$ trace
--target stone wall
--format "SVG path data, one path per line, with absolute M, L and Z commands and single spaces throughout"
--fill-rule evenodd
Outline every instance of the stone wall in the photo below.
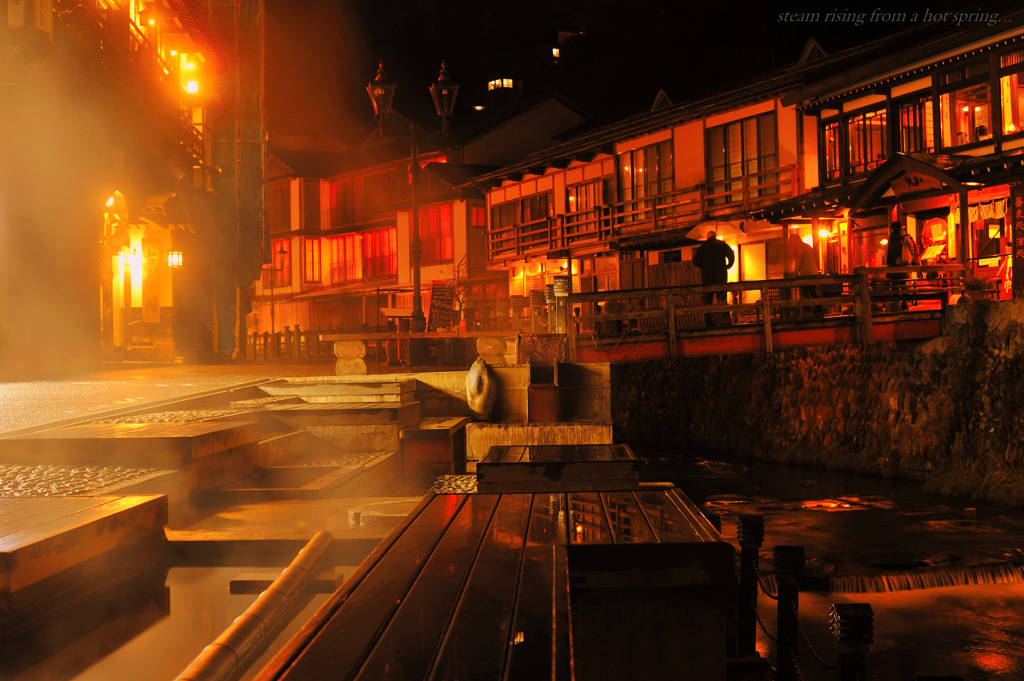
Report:
M 1024 506 L 1024 304 L 1019 302 L 961 304 L 951 309 L 946 336 L 924 343 L 812 348 L 761 355 L 741 355 L 616 364 L 612 368 L 612 406 L 616 442 L 643 443 L 874 474 L 920 481 L 931 491 L 969 496 L 1003 504 Z

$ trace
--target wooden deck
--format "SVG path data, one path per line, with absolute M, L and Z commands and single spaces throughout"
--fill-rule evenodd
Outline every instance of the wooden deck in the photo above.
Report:
M 259 438 L 259 425 L 255 420 L 136 423 L 87 423 L 40 431 L 13 437 L 0 437 L 0 462 L 62 463 L 91 462 L 110 464 L 134 463 L 154 467 L 180 467 L 194 460 L 249 444 L 255 444 Z
M 134 495 L 128 496 L 60 497 L 0 497 L 0 629 L 9 631 L 23 627 L 51 612 L 136 573 L 160 559 L 164 541 L 163 529 L 168 519 L 167 497 L 163 495 Z
M 284 680 L 423 679 L 461 678 L 527 680 L 654 678 L 686 669 L 685 678 L 720 681 L 725 679 L 727 649 L 726 612 L 734 585 L 733 551 L 695 507 L 675 489 L 636 492 L 432 495 L 424 500 L 257 676 L 258 681 Z
M 552 492 L 608 490 L 634 490 L 639 488 L 639 475 L 640 463 L 628 446 L 619 444 L 599 444 L 595 445 L 543 445 L 491 447 L 486 457 L 476 465 L 478 489 L 481 493 Z

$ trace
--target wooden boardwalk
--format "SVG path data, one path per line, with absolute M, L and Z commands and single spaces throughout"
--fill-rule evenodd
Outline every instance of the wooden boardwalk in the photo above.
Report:
M 493 446 L 486 457 L 476 466 L 478 490 L 483 493 L 539 492 L 611 490 L 639 489 L 640 462 L 627 445 L 618 444 Z
M 257 680 L 445 679 L 452 678 L 527 680 L 658 678 L 674 670 L 676 677 L 726 681 L 727 613 L 735 587 L 733 551 L 697 509 L 675 489 L 655 490 L 571 493 L 430 495 L 391 534 L 257 676 Z
M 163 495 L 110 496 L 83 497 L 0 497 L 0 630 L 14 630 L 25 626 L 49 613 L 132 575 L 161 559 L 165 539 L 163 529 L 168 519 L 167 497 Z

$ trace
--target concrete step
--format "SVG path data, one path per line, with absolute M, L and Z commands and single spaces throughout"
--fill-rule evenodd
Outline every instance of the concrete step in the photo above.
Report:
M 385 404 L 340 403 L 291 405 L 267 409 L 260 413 L 261 429 L 266 430 L 284 425 L 292 429 L 302 430 L 332 445 L 342 452 L 381 451 L 399 452 L 399 435 L 401 430 L 416 425 L 420 418 L 420 404 L 416 402 Z
M 466 425 L 467 470 L 473 473 L 476 469 L 476 462 L 483 460 L 489 452 L 492 446 L 527 445 L 613 444 L 612 424 L 610 421 L 591 421 L 587 422 L 555 423 L 501 423 L 473 422 Z
M 415 401 L 416 379 L 343 381 L 335 380 L 329 377 L 288 378 L 287 379 L 259 386 L 261 390 L 272 396 L 296 396 L 307 402 L 314 403 L 405 403 Z

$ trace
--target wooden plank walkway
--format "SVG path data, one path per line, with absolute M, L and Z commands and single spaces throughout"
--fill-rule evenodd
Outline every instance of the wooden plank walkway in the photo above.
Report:
M 259 423 L 254 419 L 245 421 L 211 421 L 132 423 L 87 423 L 45 430 L 15 437 L 0 437 L 0 462 L 64 463 L 93 462 L 108 464 L 137 463 L 149 466 L 181 467 L 193 460 L 259 441 Z
M 491 447 L 486 457 L 476 465 L 478 490 L 482 493 L 501 493 L 638 489 L 640 462 L 627 445 L 617 444 L 553 445 L 499 446 Z
M 638 492 L 429 495 L 391 534 L 259 674 L 256 681 L 388 679 L 538 679 L 651 678 L 684 669 L 679 656 L 685 657 L 689 678 L 724 681 L 726 664 L 726 612 L 734 584 L 732 548 L 686 498 L 672 489 Z M 606 663 L 630 672 L 616 677 L 592 673 Z M 668 661 L 676 667 L 665 665 L 664 649 L 673 649 Z
M 136 572 L 159 558 L 165 540 L 163 530 L 168 520 L 168 503 L 165 495 L 111 495 L 84 497 L 34 497 L 0 498 L 0 629 L 12 630 Z

